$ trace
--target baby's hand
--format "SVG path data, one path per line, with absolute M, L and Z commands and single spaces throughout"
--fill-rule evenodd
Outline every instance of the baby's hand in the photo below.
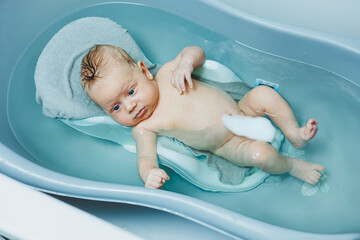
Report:
M 170 179 L 166 172 L 163 170 L 159 168 L 152 168 L 148 174 L 147 179 L 146 177 L 145 187 L 149 188 L 153 188 L 160 189 L 166 181 Z
M 193 67 L 191 64 L 181 63 L 179 64 L 178 64 L 173 74 L 171 82 L 174 87 L 177 88 L 178 91 L 181 95 L 185 89 L 185 79 L 191 88 L 193 87 L 193 83 L 192 81 L 191 74 L 193 71 Z

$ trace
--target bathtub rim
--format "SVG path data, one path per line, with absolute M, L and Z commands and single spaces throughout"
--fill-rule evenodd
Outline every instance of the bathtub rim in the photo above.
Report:
M 310 233 L 287 229 L 257 220 L 201 200 L 181 194 L 163 190 L 155 190 L 142 187 L 108 183 L 88 180 L 70 176 L 47 169 L 36 164 L 15 153 L 0 142 L 0 172 L 40 191 L 57 195 L 83 199 L 130 204 L 151 208 L 171 213 L 197 223 L 228 236 L 236 238 L 240 236 L 249 239 L 282 239 L 293 238 L 303 239 L 307 238 L 326 239 L 354 239 L 360 237 L 360 233 L 330 234 L 320 234 Z M 31 169 L 31 172 L 26 169 Z

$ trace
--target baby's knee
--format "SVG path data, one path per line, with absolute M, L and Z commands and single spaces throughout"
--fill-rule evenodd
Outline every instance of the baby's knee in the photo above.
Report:
M 278 94 L 275 90 L 269 87 L 265 86 L 257 86 L 247 93 L 246 98 L 246 100 L 251 110 L 252 110 L 257 113 L 262 112 L 266 110 L 266 106 L 271 103 L 275 100 Z
M 271 96 L 275 94 L 277 94 L 277 92 L 272 88 L 268 86 L 261 85 L 256 87 L 251 90 L 255 96 Z
M 262 169 L 265 169 L 271 166 L 273 161 L 274 151 L 273 147 L 267 143 L 262 141 L 254 141 L 251 146 L 250 148 L 249 155 L 250 153 L 251 162 L 253 162 L 253 165 Z

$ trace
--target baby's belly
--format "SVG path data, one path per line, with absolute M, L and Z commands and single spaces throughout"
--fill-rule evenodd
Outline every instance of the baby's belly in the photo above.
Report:
M 233 134 L 221 123 L 209 126 L 197 129 L 196 130 L 192 129 L 186 129 L 182 128 L 174 129 L 164 129 L 159 131 L 159 135 L 163 135 L 175 138 L 189 146 L 198 150 L 214 151 L 227 142 L 231 138 Z
M 174 137 L 180 141 L 196 149 L 201 150 L 213 151 L 224 144 L 231 138 L 232 134 L 221 122 L 223 114 L 239 114 L 240 110 L 237 103 L 227 94 L 212 87 L 195 82 L 194 90 L 189 90 L 186 94 L 180 95 L 177 93 L 168 93 L 173 89 L 172 85 L 162 96 L 159 108 L 162 109 L 155 118 L 161 119 L 154 129 L 160 135 Z

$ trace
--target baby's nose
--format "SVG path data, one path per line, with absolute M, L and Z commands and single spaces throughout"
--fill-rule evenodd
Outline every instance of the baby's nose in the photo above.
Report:
M 134 110 L 136 106 L 136 102 L 134 101 L 127 101 L 125 104 L 125 106 L 126 110 L 130 113 Z

